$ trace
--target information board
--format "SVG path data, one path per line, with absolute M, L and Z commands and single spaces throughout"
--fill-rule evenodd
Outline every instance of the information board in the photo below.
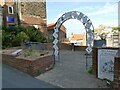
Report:
M 5 17 L 7 18 L 7 22 L 15 23 L 13 22 L 15 21 L 14 17 L 10 16 Z
M 104 49 L 98 49 L 98 78 L 103 79 L 107 79 L 111 81 L 113 81 L 114 77 L 114 58 L 118 50 Z

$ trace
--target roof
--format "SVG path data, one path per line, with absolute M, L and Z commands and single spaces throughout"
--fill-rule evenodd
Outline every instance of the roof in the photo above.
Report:
M 25 15 L 22 15 L 22 20 L 23 20 L 22 24 L 35 25 L 39 25 L 43 24 L 43 25 L 47 23 L 43 22 L 45 21 L 41 19 L 43 18 L 38 17 L 40 18 L 37 17 Z
M 54 27 L 55 25 L 55 23 L 50 23 L 52 24 L 48 24 L 47 27 L 49 29 Z
M 4 0 L 2 0 L 1 2 L 0 0 L 0 4 L 2 7 L 5 3 Z
M 4 4 L 9 5 L 14 5 L 14 0 L 0 0 L 0 5 L 3 6 Z
M 83 34 L 73 34 L 72 38 L 69 40 L 73 41 L 78 40 L 83 40 L 85 35 Z
M 52 23 L 47 25 L 47 30 L 50 30 L 54 28 L 55 27 L 55 23 Z M 66 29 L 64 25 L 61 25 L 60 30 L 61 30 L 66 33 Z

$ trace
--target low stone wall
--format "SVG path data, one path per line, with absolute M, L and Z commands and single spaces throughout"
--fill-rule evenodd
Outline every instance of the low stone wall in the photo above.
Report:
M 34 60 L 30 59 L 22 58 L 16 55 L 4 54 L 2 54 L 2 57 L 3 63 L 7 64 L 19 70 L 27 73 L 31 75 L 32 76 L 36 76 L 46 71 L 51 69 L 53 67 L 54 61 L 53 56 L 51 55 L 44 56 L 40 58 Z
M 87 46 L 75 46 L 75 51 L 86 51 L 85 48 L 86 50 Z
M 63 43 L 60 43 L 59 46 L 60 50 L 71 50 L 71 45 Z
M 60 50 L 72 50 L 72 46 L 68 44 L 63 43 L 59 43 L 59 46 Z M 87 46 L 75 46 L 75 51 L 85 51 L 85 50 Z M 46 44 L 47 50 L 53 50 L 53 44 L 52 43 L 48 43 Z

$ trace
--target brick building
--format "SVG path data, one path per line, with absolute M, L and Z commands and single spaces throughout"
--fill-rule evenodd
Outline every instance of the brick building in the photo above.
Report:
M 72 37 L 70 39 L 69 37 L 70 43 L 74 43 L 75 45 L 82 46 L 86 46 L 86 35 L 84 34 L 72 34 Z
M 38 0 L 37 2 L 23 2 L 17 3 L 17 6 L 20 19 L 21 25 L 26 26 L 33 26 L 37 28 L 40 28 L 40 31 L 44 33 L 46 37 L 48 36 L 47 33 L 46 17 L 46 2 L 42 1 L 44 2 L 42 2 Z
M 37 2 L 24 2 L 18 3 L 19 13 L 20 11 L 21 15 L 27 15 L 38 16 L 42 18 L 42 19 L 46 19 L 46 2 L 44 2 L 45 0 L 42 2 L 41 0 L 37 0 Z
M 66 29 L 64 25 L 63 24 L 60 28 L 59 35 L 59 41 L 62 41 L 60 42 L 64 41 L 65 38 L 66 40 Z M 54 28 L 55 24 L 53 22 L 52 24 L 48 24 L 47 27 L 48 33 L 48 37 L 51 39 L 53 39 Z
M 18 15 L 16 7 L 16 2 L 15 4 L 14 0 L 5 0 L 5 2 L 1 2 L 0 4 L 2 5 L 2 11 L 3 17 L 3 21 L 2 25 L 5 26 L 14 26 L 18 25 Z
M 47 38 L 47 32 L 46 17 L 46 2 L 42 1 L 44 2 L 19 2 L 22 0 L 16 0 L 16 2 L 13 0 L 5 0 L 5 2 L 1 2 L 0 4 L 3 5 L 3 26 L 15 26 L 19 25 L 26 26 L 35 26 L 36 28 L 40 28 L 40 29 L 45 35 Z

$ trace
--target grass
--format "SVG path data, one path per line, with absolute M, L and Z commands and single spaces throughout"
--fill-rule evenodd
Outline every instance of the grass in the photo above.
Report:
M 34 58 L 46 55 L 48 54 L 48 51 L 44 50 L 39 50 L 27 49 L 28 50 L 25 50 L 19 54 L 21 55 L 19 56 L 23 56 L 29 58 Z
M 91 66 L 88 70 L 89 75 L 90 74 L 93 74 L 93 68 Z
M 25 58 L 23 57 L 28 58 L 29 58 L 33 59 L 44 56 L 50 54 L 48 53 L 51 53 L 46 50 L 40 50 L 30 49 L 26 49 L 22 51 L 23 52 L 18 53 L 18 56 Z M 12 48 L 10 49 L 6 49 L 2 50 L 2 53 L 10 54 L 16 51 L 17 49 Z

